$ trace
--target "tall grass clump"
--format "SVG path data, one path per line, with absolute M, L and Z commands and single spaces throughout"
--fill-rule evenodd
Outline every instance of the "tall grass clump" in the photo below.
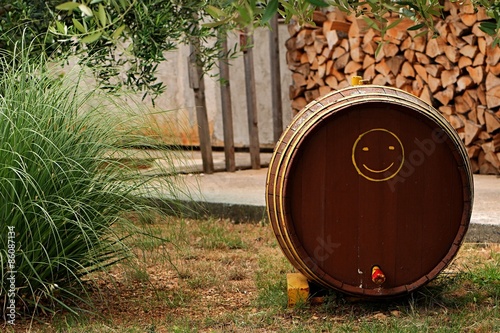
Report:
M 131 211 L 149 211 L 148 203 L 134 195 L 148 180 L 115 157 L 124 155 L 119 146 L 120 142 L 137 142 L 138 128 L 129 128 L 134 122 L 124 116 L 122 110 L 111 110 L 114 104 L 105 102 L 106 97 L 97 90 L 85 88 L 81 73 L 56 78 L 43 59 L 34 61 L 28 58 L 29 50 L 23 50 L 12 54 L 1 54 L 0 60 L 0 302 L 4 314 L 14 295 L 17 313 L 37 310 L 53 311 L 59 307 L 74 309 L 72 301 L 86 299 L 86 284 L 83 279 L 90 273 L 102 270 L 128 256 L 129 252 L 123 240 L 127 235 L 115 233 L 115 224 L 127 223 L 126 218 Z M 15 284 L 10 278 L 15 270 Z

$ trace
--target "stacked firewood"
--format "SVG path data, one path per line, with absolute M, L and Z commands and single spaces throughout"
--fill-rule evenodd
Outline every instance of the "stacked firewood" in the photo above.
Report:
M 436 22 L 437 36 L 419 34 L 419 31 L 407 31 L 415 22 L 403 21 L 386 32 L 383 44 L 377 30 L 368 27 L 364 20 L 353 16 L 347 16 L 338 11 L 316 12 L 314 18 L 315 25 L 300 26 L 294 23 L 289 25 L 290 38 L 286 41 L 288 66 L 292 73 L 293 82 L 289 91 L 293 112 L 298 112 L 309 102 L 332 91 L 348 86 L 353 75 L 362 76 L 364 81 L 373 84 L 397 87 L 418 96 L 438 109 L 457 131 L 465 144 L 475 172 L 486 174 L 500 174 L 500 76 L 500 46 L 492 47 L 493 39 L 478 28 L 480 23 L 488 19 L 484 9 L 475 10 L 472 5 L 446 1 L 444 8 L 445 18 Z M 392 16 L 389 21 L 399 19 Z

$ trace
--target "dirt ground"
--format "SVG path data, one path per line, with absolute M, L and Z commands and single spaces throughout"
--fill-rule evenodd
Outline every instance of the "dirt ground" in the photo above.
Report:
M 376 320 L 400 317 L 402 310 L 395 304 L 376 307 L 357 307 L 355 301 L 333 311 L 325 311 L 324 307 L 308 307 L 306 312 L 286 308 L 286 274 L 295 270 L 282 255 L 269 225 L 255 224 L 234 224 L 229 221 L 165 220 L 144 226 L 153 237 L 139 236 L 130 241 L 136 258 L 115 266 L 105 273 L 96 274 L 90 277 L 88 283 L 91 288 L 91 305 L 79 304 L 82 308 L 90 312 L 75 316 L 65 312 L 33 318 L 20 319 L 12 332 L 189 332 L 285 332 L 303 324 L 321 322 L 322 327 L 349 322 L 355 314 Z M 500 244 L 484 246 L 466 244 L 461 250 L 456 261 L 443 273 L 448 274 L 466 269 L 475 263 L 492 259 L 492 253 L 500 251 Z

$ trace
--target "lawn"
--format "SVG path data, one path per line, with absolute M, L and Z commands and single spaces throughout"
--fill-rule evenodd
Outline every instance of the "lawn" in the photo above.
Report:
M 148 220 L 137 219 L 137 224 L 144 228 L 148 236 L 137 235 L 128 241 L 136 257 L 110 268 L 108 272 L 89 276 L 87 283 L 92 287 L 91 304 L 79 304 L 86 311 L 77 316 L 64 312 L 42 315 L 32 318 L 17 318 L 15 326 L 5 326 L 7 332 L 260 332 L 500 332 L 500 244 L 465 244 L 450 267 L 430 284 L 411 295 L 397 300 L 378 302 L 368 302 L 331 292 L 322 305 L 302 304 L 294 308 L 287 308 L 286 273 L 295 271 L 279 250 L 270 226 L 266 224 L 234 224 L 226 220 L 193 220 L 162 217 Z

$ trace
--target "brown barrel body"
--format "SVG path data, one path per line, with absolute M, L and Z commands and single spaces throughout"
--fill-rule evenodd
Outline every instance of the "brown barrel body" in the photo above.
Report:
M 392 88 L 366 85 L 347 88 L 331 93 L 307 105 L 284 132 L 277 145 L 269 167 L 266 188 L 266 198 L 268 215 L 281 249 L 293 265 L 311 281 L 352 295 L 372 297 L 390 297 L 408 293 L 432 280 L 446 267 L 458 252 L 468 227 L 472 209 L 473 183 L 469 160 L 462 142 L 455 131 L 436 110 L 421 100 L 406 92 Z M 374 268 L 383 273 L 384 280 L 372 278 Z

